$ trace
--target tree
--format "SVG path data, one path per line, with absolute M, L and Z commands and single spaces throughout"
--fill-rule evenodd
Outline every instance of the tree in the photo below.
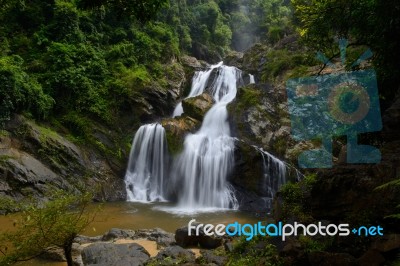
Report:
M 385 88 L 383 95 L 388 99 L 392 99 L 400 84 L 400 70 L 398 66 L 400 59 L 400 34 L 400 16 L 398 16 L 400 9 L 400 2 L 396 0 L 390 0 L 386 1 L 378 0 L 291 0 L 295 10 L 295 14 L 297 21 L 298 30 L 302 36 L 307 46 L 332 54 L 332 47 L 337 45 L 334 39 L 339 38 L 346 38 L 350 40 L 352 45 L 363 45 L 368 46 L 374 51 L 374 57 L 373 61 L 378 73 L 378 77 L 380 82 L 380 87 Z M 334 54 L 338 50 L 333 50 Z
M 52 199 L 44 204 L 38 201 L 29 204 L 13 203 L 8 200 L 2 200 L 0 207 L 4 212 L 4 209 L 16 208 L 21 209 L 21 218 L 15 224 L 16 230 L 12 232 L 7 232 L 0 235 L 0 251 L 3 255 L 0 259 L 0 265 L 6 265 L 20 261 L 24 261 L 32 259 L 47 251 L 57 248 L 62 248 L 66 257 L 68 266 L 73 265 L 72 256 L 72 246 L 74 238 L 88 226 L 93 220 L 96 214 L 97 210 L 88 210 L 92 197 L 92 193 L 86 193 L 79 195 L 74 195 L 61 191 L 57 191 L 52 194 Z
M 159 10 L 164 7 L 168 6 L 169 2 L 168 0 L 79 0 L 79 6 L 86 9 L 91 8 L 109 7 L 117 11 L 121 15 L 133 15 L 137 19 L 142 22 L 146 22 L 156 17 Z

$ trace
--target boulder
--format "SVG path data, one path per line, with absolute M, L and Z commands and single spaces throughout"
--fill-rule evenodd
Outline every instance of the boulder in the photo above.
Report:
M 207 111 L 211 108 L 213 104 L 213 100 L 211 96 L 207 93 L 206 93 L 201 94 L 201 95 L 183 100 L 182 103 L 184 112 L 186 116 L 192 117 L 198 120 L 202 121 Z
M 170 153 L 174 154 L 179 153 L 182 149 L 185 135 L 196 130 L 200 124 L 200 121 L 190 117 L 186 116 L 182 116 L 180 117 L 163 119 L 161 123 L 165 130 L 168 144 L 168 148 Z
M 136 232 L 135 239 L 138 238 L 144 238 L 151 241 L 155 241 L 156 242 L 158 246 L 166 247 L 171 245 L 175 243 L 175 241 L 174 234 L 170 233 L 167 232 L 162 229 L 158 228 L 153 228 L 155 229 L 141 229 Z
M 167 258 L 170 263 L 166 265 L 180 265 L 184 263 L 182 262 L 191 263 L 195 262 L 195 255 L 192 251 L 188 250 L 185 249 L 179 246 L 171 246 L 164 249 L 157 254 L 156 259 L 156 260 L 161 261 L 165 261 Z
M 190 237 L 189 235 L 189 231 L 187 225 L 186 227 L 182 227 L 177 229 L 175 233 L 175 238 L 176 244 L 180 246 L 185 248 L 190 246 L 195 247 L 198 245 L 199 239 L 198 241 L 198 236 L 195 235 L 195 230 L 192 230 L 191 233 Z
M 201 252 L 202 260 L 209 264 L 215 265 L 219 266 L 226 265 L 228 259 L 227 258 L 227 257 L 215 255 L 214 252 L 213 252 L 209 250 L 202 250 Z
M 225 57 L 224 60 L 224 64 L 228 65 L 229 66 L 234 66 L 240 69 L 242 69 L 243 58 L 244 54 L 243 52 L 234 51 L 230 51 Z
M 185 67 L 189 67 L 193 69 L 201 69 L 203 67 L 201 63 L 197 60 L 197 58 L 185 55 L 180 58 L 181 62 L 181 64 Z
M 133 243 L 127 244 L 119 244 L 105 243 L 101 242 L 92 244 L 86 247 L 82 251 L 82 260 L 85 265 L 93 265 L 116 266 L 122 265 L 131 266 L 140 266 L 146 264 L 150 257 L 149 253 L 141 246 L 137 244 Z
M 175 238 L 176 244 L 180 246 L 185 248 L 188 247 L 195 247 L 199 246 L 206 249 L 214 249 L 222 245 L 223 243 L 222 239 L 221 237 L 209 236 L 205 235 L 205 234 L 202 228 L 200 228 L 199 233 L 199 235 L 196 235 L 196 230 L 192 229 L 190 237 L 189 234 L 189 230 L 187 226 L 184 227 L 178 228 L 175 233 Z
M 80 244 L 79 245 L 91 243 L 98 242 L 102 241 L 103 236 L 97 236 L 93 237 L 81 235 L 78 235 L 76 238 L 75 236 L 74 243 Z
M 124 230 L 116 228 L 113 228 L 103 235 L 102 240 L 104 241 L 108 241 L 120 238 L 132 238 L 135 236 L 135 232 L 132 230 Z

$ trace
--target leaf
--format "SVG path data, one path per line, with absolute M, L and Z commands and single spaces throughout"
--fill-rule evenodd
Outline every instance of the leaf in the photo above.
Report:
M 377 188 L 374 189 L 377 190 L 381 190 L 391 188 L 391 189 L 395 189 L 397 187 L 399 190 L 400 188 L 400 179 L 396 179 L 394 180 L 389 182 L 377 187 Z

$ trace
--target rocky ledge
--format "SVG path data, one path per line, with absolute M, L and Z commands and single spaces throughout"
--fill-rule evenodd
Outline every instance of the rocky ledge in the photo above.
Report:
M 110 266 L 117 265 L 220 265 L 225 265 L 227 261 L 226 257 L 217 255 L 211 250 L 216 248 L 230 250 L 230 240 L 226 238 L 218 238 L 207 236 L 200 230 L 200 236 L 188 236 L 188 228 L 184 227 L 177 230 L 175 235 L 158 228 L 133 231 L 114 228 L 100 236 L 90 237 L 81 235 L 75 238 L 73 246 L 73 260 L 75 265 L 106 265 Z M 41 256 L 43 259 L 55 261 L 66 261 L 65 257 L 62 250 L 57 248 L 52 248 Z

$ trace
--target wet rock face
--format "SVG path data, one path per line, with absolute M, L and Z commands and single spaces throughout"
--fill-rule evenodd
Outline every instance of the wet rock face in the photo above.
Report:
M 107 183 L 100 192 L 98 196 L 102 199 L 113 200 L 125 199 L 125 190 L 123 181 L 119 175 L 121 165 L 117 162 L 107 158 L 92 150 L 81 148 L 52 130 L 38 125 L 17 114 L 7 125 L 0 138 L 0 194 L 6 195 L 16 199 L 30 195 L 41 199 L 45 194 L 55 188 L 72 191 L 79 185 L 95 186 Z
M 255 145 L 263 148 L 276 156 L 290 161 L 294 158 L 289 158 L 290 151 L 297 143 L 291 138 L 290 119 L 287 108 L 285 91 L 281 88 L 266 84 L 251 84 L 239 89 L 236 101 L 229 105 L 228 109 L 229 111 L 231 124 L 234 134 L 241 140 L 250 145 Z
M 223 60 L 221 56 L 217 51 L 213 50 L 206 46 L 200 43 L 194 42 L 192 45 L 192 50 L 191 54 L 192 54 L 197 58 L 201 60 L 204 60 L 211 63 L 215 63 Z
M 0 192 L 17 198 L 32 194 L 37 197 L 48 190 L 47 184 L 51 184 L 61 189 L 71 189 L 72 187 L 69 183 L 60 176 L 55 173 L 45 165 L 29 154 L 13 149 L 9 149 L 6 151 L 2 152 L 0 156 L 6 159 L 0 163 L 0 169 L 1 181 Z
M 161 123 L 165 130 L 167 139 L 169 152 L 172 154 L 178 154 L 183 148 L 183 144 L 186 134 L 193 132 L 200 126 L 201 122 L 193 118 L 184 115 L 180 117 L 174 118 L 163 119 Z
M 203 67 L 203 66 L 197 59 L 197 58 L 185 55 L 181 57 L 181 62 L 184 67 L 189 67 L 193 69 L 199 69 Z M 194 74 L 192 73 L 191 73 L 192 75 Z
M 224 59 L 224 63 L 229 66 L 235 66 L 238 68 L 243 70 L 242 67 L 244 54 L 243 52 L 231 51 L 226 55 L 226 56 Z

